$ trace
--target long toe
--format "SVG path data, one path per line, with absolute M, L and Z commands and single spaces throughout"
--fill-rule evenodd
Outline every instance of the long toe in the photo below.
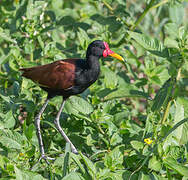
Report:
M 54 161 L 56 159 L 54 158 L 49 157 L 44 154 L 42 154 L 37 162 L 37 163 L 32 166 L 31 170 L 35 169 L 35 167 L 39 164 L 42 159 L 44 159 L 47 164 L 50 165 L 50 162 L 48 160 Z
M 49 157 L 44 154 L 42 155 L 41 156 L 39 160 L 39 163 L 41 159 L 44 159 L 47 164 L 49 165 L 50 164 L 48 160 L 55 160 L 55 158 L 53 158 Z

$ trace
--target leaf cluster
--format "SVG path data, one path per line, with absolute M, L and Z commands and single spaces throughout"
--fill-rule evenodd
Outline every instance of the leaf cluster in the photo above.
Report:
M 188 45 L 187 2 L 180 0 L 152 0 L 148 1 L 140 0 L 129 1 L 119 0 L 79 0 L 73 1 L 51 0 L 44 1 L 36 0 L 0 0 L 0 7 L 0 133 L 0 179 L 7 179 L 76 179 L 98 179 L 102 180 L 125 179 L 187 179 L 188 175 L 188 121 Z M 42 117 L 41 125 L 45 148 L 48 155 L 57 158 L 49 166 L 43 162 L 36 165 L 34 169 L 30 170 L 37 161 L 40 155 L 36 132 L 33 121 L 47 94 L 30 80 L 21 77 L 19 67 L 31 67 L 37 65 L 46 64 L 57 60 L 66 58 L 85 57 L 85 52 L 89 43 L 96 39 L 100 39 L 109 43 L 111 49 L 124 57 L 128 63 L 123 64 L 109 58 L 100 60 L 101 73 L 97 82 L 79 96 L 73 96 L 66 102 L 64 110 L 61 116 L 61 125 L 79 151 L 79 155 L 71 154 L 69 144 L 66 144 L 54 126 L 53 121 L 61 103 L 61 97 L 55 97 L 50 102 Z

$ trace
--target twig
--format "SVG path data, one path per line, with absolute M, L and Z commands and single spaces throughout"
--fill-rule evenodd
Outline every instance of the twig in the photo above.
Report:
M 135 30 L 138 25 L 139 23 L 140 25 L 140 23 L 146 15 L 150 9 L 151 9 L 153 4 L 154 4 L 155 0 L 151 0 L 149 4 L 145 9 L 143 13 L 141 15 L 136 21 L 134 24 L 134 25 L 131 26 L 130 30 L 133 31 Z

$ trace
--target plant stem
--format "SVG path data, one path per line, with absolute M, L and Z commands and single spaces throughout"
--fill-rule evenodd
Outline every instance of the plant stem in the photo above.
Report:
M 167 118 L 169 111 L 171 103 L 173 99 L 173 94 L 175 93 L 172 93 L 172 99 L 170 99 L 168 103 L 165 111 L 162 119 L 161 124 L 163 124 Z M 179 68 L 177 73 L 176 80 L 177 81 L 179 81 L 181 77 L 181 68 Z
M 130 30 L 133 31 L 135 30 L 138 25 L 139 23 L 140 25 L 140 23 L 148 12 L 152 7 L 152 6 L 155 1 L 156 0 L 151 0 L 149 4 L 145 9 L 143 13 L 141 15 L 136 21 L 134 24 L 134 25 L 131 26 Z
M 154 9 L 168 2 L 170 0 L 162 0 L 162 1 L 150 8 L 150 10 Z
M 167 118 L 170 108 L 170 106 L 172 101 L 171 99 L 168 103 L 165 111 L 162 119 L 161 124 L 163 124 Z
M 104 0 L 103 1 L 104 5 L 111 11 L 113 11 L 113 8 Z
M 181 68 L 179 68 L 178 71 L 176 78 L 177 81 L 179 81 L 181 77 Z
M 33 51 L 30 55 L 30 61 L 33 62 Z
M 161 140 L 160 138 L 160 142 L 164 142 L 168 136 L 180 126 L 186 122 L 188 122 L 188 118 L 186 118 L 182 120 L 175 124 L 165 135 Z

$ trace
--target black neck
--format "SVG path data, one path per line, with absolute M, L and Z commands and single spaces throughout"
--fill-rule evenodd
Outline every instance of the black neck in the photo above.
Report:
M 88 66 L 88 68 L 92 68 L 99 67 L 100 69 L 99 60 L 100 57 L 91 55 L 87 55 L 89 56 L 86 56 L 86 62 Z
M 86 61 L 88 72 L 88 78 L 92 80 L 94 82 L 96 81 L 98 77 L 100 72 L 100 68 L 99 59 L 101 57 L 91 55 L 87 55 L 86 57 Z

